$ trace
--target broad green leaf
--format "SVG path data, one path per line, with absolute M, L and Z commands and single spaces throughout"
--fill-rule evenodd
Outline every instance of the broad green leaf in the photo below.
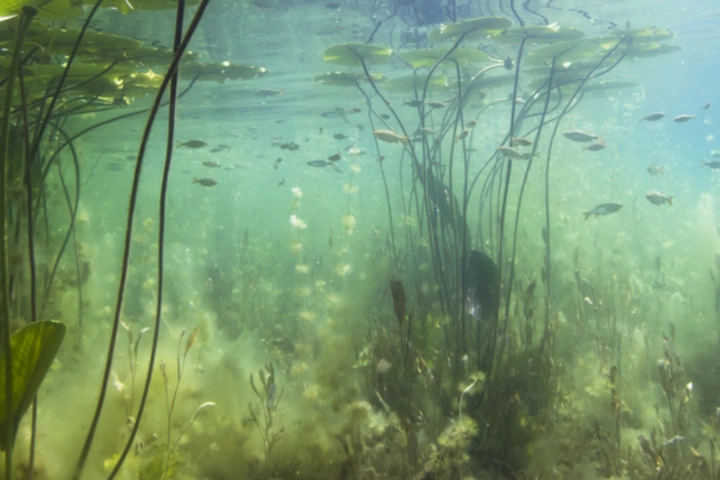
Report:
M 314 77 L 314 81 L 325 85 L 336 86 L 355 86 L 357 82 L 364 82 L 368 80 L 364 73 L 356 72 L 328 72 L 323 74 L 317 75 Z M 380 82 L 385 80 L 387 78 L 379 74 L 371 74 L 372 80 L 375 82 Z
M 399 54 L 400 58 L 411 65 L 413 68 L 430 67 L 436 64 L 438 60 L 444 56 L 448 50 L 440 48 L 431 49 L 409 50 Z M 501 60 L 494 59 L 484 52 L 476 49 L 470 49 L 456 48 L 445 60 L 449 61 L 452 60 L 456 61 L 461 65 L 465 65 L 492 61 L 501 62 Z
M 347 43 L 333 46 L 327 49 L 323 52 L 323 58 L 326 62 L 339 64 L 349 66 L 361 66 L 361 60 L 364 60 L 366 64 L 373 64 L 386 63 L 392 58 L 393 52 L 389 47 L 384 47 L 373 45 L 354 43 Z
M 60 347 L 66 332 L 66 327 L 63 323 L 52 321 L 41 321 L 28 324 L 13 334 L 11 340 L 12 362 L 12 390 L 13 432 L 17 434 L 17 428 L 23 415 L 31 404 Z M 5 438 L 5 432 L 7 425 L 6 410 L 5 406 L 8 400 L 6 396 L 5 355 L 0 360 L 0 408 L 0 448 L 6 451 Z

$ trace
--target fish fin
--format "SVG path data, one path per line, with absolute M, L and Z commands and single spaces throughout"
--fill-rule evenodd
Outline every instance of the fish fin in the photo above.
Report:
M 194 184 L 199 182 L 199 179 L 195 177 L 193 177 L 193 182 L 192 180 L 191 184 Z
M 176 148 L 179 148 L 183 146 L 184 144 L 183 142 L 179 141 L 178 140 Z
M 584 218 L 584 220 L 587 220 L 589 218 L 590 214 L 589 212 L 583 212 Z
M 403 143 L 405 145 L 409 145 L 408 138 L 409 137 L 405 136 L 401 138 L 401 143 Z
M 670 206 L 672 206 L 672 202 L 673 196 L 671 196 L 668 198 L 668 202 Z
M 279 93 L 280 96 L 284 96 L 284 90 L 280 90 Z

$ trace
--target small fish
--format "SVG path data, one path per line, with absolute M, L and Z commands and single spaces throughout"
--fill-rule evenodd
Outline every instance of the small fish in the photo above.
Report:
M 464 128 L 456 138 L 455 141 L 456 142 L 460 140 L 462 140 L 466 138 L 470 132 L 470 130 L 466 128 Z
M 285 183 L 285 179 L 283 178 L 282 180 L 278 182 L 277 186 L 278 188 L 284 185 Z
M 178 142 L 177 148 L 184 147 L 190 148 L 192 149 L 196 149 L 204 147 L 208 145 L 206 142 L 198 140 L 190 140 L 186 142 Z
M 217 185 L 218 183 L 217 181 L 209 177 L 204 177 L 199 179 L 195 177 L 192 183 L 193 184 L 197 183 L 201 185 L 201 186 L 210 187 Z
M 589 142 L 595 140 L 599 138 L 599 136 L 594 134 L 589 133 L 579 130 L 573 130 L 571 131 L 563 132 L 562 135 L 566 138 L 572 141 L 579 142 Z
M 416 99 L 418 100 L 414 100 L 403 102 L 402 106 L 407 106 L 416 108 L 421 106 L 425 103 L 424 102 L 423 100 Z
M 471 129 L 472 128 L 478 124 L 477 120 L 472 119 L 466 123 L 465 128 Z
M 282 158 L 278 157 L 274 163 L 273 165 L 273 169 L 276 170 L 277 170 L 279 165 L 282 161 Z
M 656 112 L 658 113 L 653 113 L 639 120 L 638 124 L 639 123 L 643 121 L 647 121 L 652 122 L 657 121 L 665 117 L 665 114 L 660 112 Z
M 530 146 L 534 143 L 530 140 L 525 138 L 511 138 L 510 141 L 510 146 L 514 147 L 517 146 Z
M 720 169 L 720 161 L 716 161 L 706 162 L 703 161 L 703 165 L 701 167 L 707 166 L 711 168 L 712 169 Z
M 336 110 L 334 111 L 329 111 L 321 113 L 321 116 L 325 118 L 332 119 L 337 118 L 341 116 L 341 113 Z
M 436 135 L 440 132 L 439 131 L 431 128 L 425 127 L 421 127 L 417 129 L 417 133 L 418 132 L 424 135 Z
M 329 9 L 336 10 L 341 7 L 339 3 L 332 2 L 334 3 L 329 3 L 324 6 Z
M 703 110 L 707 110 L 711 106 L 711 102 L 710 104 L 709 102 L 705 104 L 702 108 Z
M 647 167 L 647 169 L 648 173 L 652 175 L 663 175 L 664 165 L 660 165 L 652 164 Z
M 446 108 L 447 104 L 443 102 L 439 101 L 434 101 L 430 102 L 426 102 L 425 104 L 430 107 L 432 108 L 439 109 Z
M 221 166 L 221 164 L 217 161 L 210 160 L 208 161 L 203 161 L 202 164 L 210 168 L 220 168 Z
M 333 137 L 338 140 L 343 140 L 348 138 L 347 136 L 341 133 L 340 133 L 333 135 Z
M 269 97 L 279 95 L 284 95 L 284 91 L 283 90 L 263 89 L 255 92 L 254 95 L 260 97 Z
M 329 162 L 324 160 L 314 160 L 306 163 L 310 166 L 318 168 L 323 168 L 329 166 L 330 166 L 338 173 L 343 173 L 342 170 L 337 167 L 333 162 Z
M 354 107 L 349 110 L 348 109 L 348 113 L 353 113 L 353 114 L 362 112 L 362 109 L 359 107 Z
M 388 143 L 402 143 L 408 146 L 408 137 L 399 135 L 391 130 L 374 130 L 373 135 L 378 139 Z
M 645 196 L 649 201 L 655 205 L 661 205 L 667 202 L 672 207 L 672 202 L 673 196 L 669 196 L 669 197 L 658 191 L 651 191 Z
M 616 212 L 622 208 L 622 204 L 610 203 L 602 204 L 597 206 L 593 209 L 587 212 L 583 212 L 586 221 L 591 215 L 599 216 L 602 215 L 608 215 Z
M 329 165 L 332 165 L 332 162 L 330 162 L 323 160 L 314 160 L 307 162 L 307 164 L 312 167 L 323 168 Z
M 380 117 L 385 120 L 391 119 L 389 118 L 391 117 L 387 114 L 381 114 Z
M 680 123 L 684 123 L 695 118 L 697 116 L 695 115 L 684 114 L 676 116 L 673 120 L 675 122 Z
M 294 142 L 290 142 L 288 143 L 283 143 L 279 145 L 280 149 L 294 151 L 299 149 L 299 145 Z
M 598 142 L 582 148 L 583 151 L 589 150 L 590 151 L 598 151 L 603 149 L 607 146 L 606 145 L 603 141 L 598 141 Z
M 332 162 L 335 162 L 341 160 L 342 157 L 340 152 L 337 153 L 332 155 L 328 157 L 328 160 Z
M 500 146 L 502 147 L 498 147 L 497 151 L 498 151 L 504 155 L 509 158 L 518 159 L 524 159 L 525 157 L 524 155 L 515 149 L 511 147 L 507 146 Z
M 231 149 L 229 145 L 221 144 L 216 147 L 210 150 L 210 152 L 215 153 L 216 153 Z

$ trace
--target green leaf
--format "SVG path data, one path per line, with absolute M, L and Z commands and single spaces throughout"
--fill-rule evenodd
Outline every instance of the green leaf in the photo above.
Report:
M 389 47 L 384 47 L 373 45 L 354 43 L 347 43 L 333 46 L 327 49 L 323 52 L 323 58 L 326 62 L 350 66 L 361 66 L 361 60 L 364 60 L 366 64 L 373 64 L 386 63 L 392 58 L 393 52 Z
M 503 17 L 480 17 L 447 25 L 443 25 L 429 32 L 428 38 L 434 42 L 438 42 L 455 38 L 465 34 L 465 40 L 476 40 L 485 37 L 496 35 L 502 31 L 511 27 L 513 23 L 511 20 Z
M 493 40 L 503 43 L 516 44 L 520 44 L 525 38 L 533 43 L 551 43 L 560 41 L 577 40 L 585 36 L 585 32 L 573 27 L 563 27 L 555 23 L 545 26 L 514 27 L 504 30 L 498 35 L 492 37 Z
M 66 332 L 66 327 L 63 323 L 52 321 L 41 321 L 28 324 L 16 332 L 11 339 L 12 363 L 12 391 L 13 431 L 16 435 L 20 420 L 31 404 L 38 390 L 58 351 Z M 6 410 L 5 406 L 8 400 L 6 396 L 5 355 L 0 360 L 0 449 L 6 451 L 5 438 L 5 432 L 7 425 Z
M 66 0 L 2 0 L 0 3 L 0 17 L 15 15 L 19 14 L 24 6 L 32 6 L 38 10 L 38 18 L 57 20 L 66 19 L 82 15 L 82 8 L 74 2 Z

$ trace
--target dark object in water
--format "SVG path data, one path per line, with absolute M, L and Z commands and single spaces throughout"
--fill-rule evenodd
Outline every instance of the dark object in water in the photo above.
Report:
M 401 327 L 406 316 L 406 299 L 404 287 L 400 280 L 390 280 L 390 287 L 392 295 L 394 312 L 398 320 Z
M 463 271 L 463 284 L 468 311 L 475 319 L 490 320 L 496 314 L 499 303 L 499 283 L 498 270 L 494 261 L 482 251 L 472 250 L 466 254 Z

